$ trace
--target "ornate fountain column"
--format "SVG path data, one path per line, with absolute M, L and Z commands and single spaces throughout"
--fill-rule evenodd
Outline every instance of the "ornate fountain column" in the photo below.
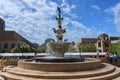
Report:
M 62 29 L 62 22 L 63 18 L 61 16 L 61 11 L 60 7 L 57 7 L 58 17 L 56 17 L 56 19 L 58 22 L 58 29 L 53 28 L 54 31 L 56 35 L 57 41 L 58 42 L 62 42 L 63 38 L 63 34 L 67 31 L 64 29 Z
M 56 34 L 57 42 L 51 42 L 47 44 L 47 48 L 50 54 L 55 57 L 64 57 L 64 53 L 69 50 L 67 49 L 70 47 L 70 43 L 66 42 L 63 42 L 63 35 L 66 31 L 66 29 L 62 29 L 62 22 L 63 18 L 61 16 L 61 11 L 60 7 L 57 7 L 57 9 L 58 15 L 56 19 L 58 24 L 57 27 L 58 25 L 57 29 L 53 28 L 54 33 Z

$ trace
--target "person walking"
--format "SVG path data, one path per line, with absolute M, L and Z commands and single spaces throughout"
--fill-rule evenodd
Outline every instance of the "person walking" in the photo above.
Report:
M 119 56 L 117 52 L 115 52 L 113 56 L 114 56 L 115 65 L 116 63 L 117 65 L 117 62 L 119 58 Z
M 109 58 L 109 63 L 112 64 L 113 62 L 113 55 L 110 55 Z
M 100 58 L 99 55 L 99 50 L 97 50 L 96 57 L 97 58 L 99 59 Z
M 107 62 L 110 62 L 110 58 L 109 60 L 110 56 L 108 51 L 106 51 L 105 55 L 105 59 L 107 59 Z
M 6 63 L 7 61 L 5 57 L 2 57 L 0 61 L 0 68 L 2 72 L 5 71 L 7 70 L 4 70 L 4 67 L 6 67 Z

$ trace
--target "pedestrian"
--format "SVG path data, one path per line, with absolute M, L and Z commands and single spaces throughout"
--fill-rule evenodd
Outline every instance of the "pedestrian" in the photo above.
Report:
M 35 52 L 35 57 L 37 54 L 37 49 Z
M 109 58 L 109 63 L 112 64 L 113 62 L 113 55 L 110 55 Z
M 99 50 L 97 50 L 96 58 L 100 59 L 99 58 Z
M 110 56 L 108 51 L 106 51 L 105 56 L 105 60 L 106 58 L 108 62 L 110 62 L 109 59 Z
M 114 56 L 114 60 L 116 64 L 119 58 L 119 56 L 117 52 L 115 52 L 113 56 Z
M 7 61 L 5 57 L 2 57 L 0 61 L 0 68 L 2 72 L 7 70 L 4 69 L 5 66 L 6 68 L 6 63 Z

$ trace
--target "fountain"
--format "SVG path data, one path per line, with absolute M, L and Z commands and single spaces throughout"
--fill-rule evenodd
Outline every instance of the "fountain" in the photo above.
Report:
M 50 54 L 50 56 L 40 58 L 36 58 L 36 62 L 40 62 L 38 61 L 43 62 L 79 62 L 84 61 L 84 58 L 82 57 L 77 58 L 69 57 L 64 57 L 65 52 L 69 51 L 67 50 L 73 45 L 69 42 L 63 42 L 63 35 L 66 31 L 66 29 L 62 29 L 62 22 L 63 18 L 61 16 L 61 11 L 60 7 L 57 7 L 58 17 L 56 18 L 58 25 L 58 29 L 53 28 L 53 30 L 56 35 L 57 41 L 55 42 L 48 42 L 47 45 L 47 50 Z

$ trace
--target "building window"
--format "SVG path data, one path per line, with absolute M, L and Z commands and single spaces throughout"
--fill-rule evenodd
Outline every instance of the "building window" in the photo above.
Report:
M 11 46 L 11 48 L 14 48 L 15 47 L 15 43 L 12 43 Z
M 6 49 L 8 48 L 8 44 L 6 42 L 4 45 L 5 50 Z
M 99 41 L 98 46 L 99 47 L 101 47 L 101 43 Z
M 105 47 L 109 47 L 109 43 L 107 42 L 105 42 L 104 45 Z

